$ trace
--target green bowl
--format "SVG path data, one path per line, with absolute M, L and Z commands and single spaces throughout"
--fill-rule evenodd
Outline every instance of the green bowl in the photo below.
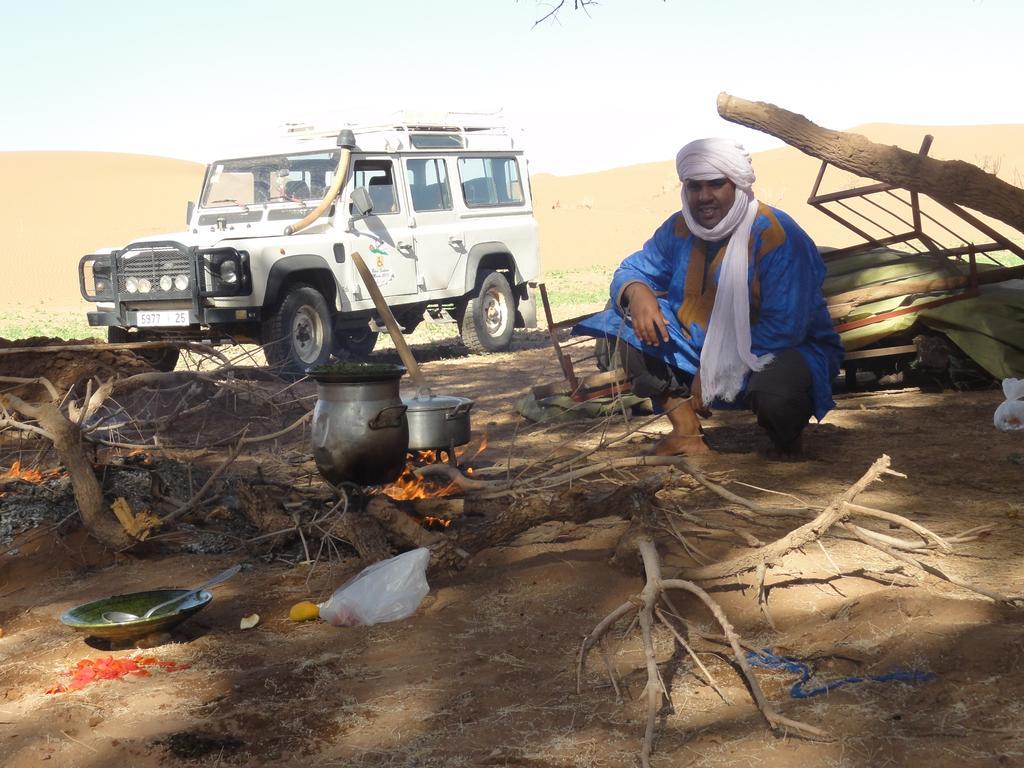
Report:
M 135 639 L 156 632 L 166 631 L 180 623 L 208 605 L 212 600 L 212 594 L 207 591 L 200 592 L 169 608 L 169 612 L 163 611 L 149 618 L 126 622 L 112 623 L 104 619 L 102 613 L 110 611 L 122 611 L 141 616 L 150 608 L 178 596 L 192 591 L 187 589 L 161 589 L 113 596 L 68 609 L 60 617 L 61 622 L 75 630 L 92 637 L 115 640 Z

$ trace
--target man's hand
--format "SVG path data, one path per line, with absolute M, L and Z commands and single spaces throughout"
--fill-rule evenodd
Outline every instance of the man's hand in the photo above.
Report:
M 634 331 L 640 340 L 653 346 L 658 346 L 661 341 L 669 342 L 669 335 L 667 329 L 667 323 L 654 292 L 646 285 L 636 281 L 627 287 L 623 297 L 628 305 Z

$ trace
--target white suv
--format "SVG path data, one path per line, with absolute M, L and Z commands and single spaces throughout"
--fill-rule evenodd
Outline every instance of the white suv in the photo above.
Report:
M 536 327 L 536 307 L 529 283 L 539 275 L 537 236 L 526 159 L 505 129 L 443 119 L 327 133 L 292 125 L 286 144 L 269 153 L 216 161 L 208 166 L 198 206 L 189 203 L 187 231 L 152 237 L 83 257 L 78 267 L 82 295 L 98 307 L 87 315 L 91 326 L 108 326 L 109 341 L 206 340 L 214 343 L 255 342 L 264 345 L 269 364 L 294 373 L 327 362 L 331 355 L 359 358 L 372 350 L 382 329 L 370 295 L 353 264 L 352 253 L 361 254 L 404 332 L 411 332 L 426 316 L 455 319 L 466 347 L 481 353 L 508 349 L 514 327 Z M 154 364 L 168 371 L 177 363 L 176 348 L 151 353 Z

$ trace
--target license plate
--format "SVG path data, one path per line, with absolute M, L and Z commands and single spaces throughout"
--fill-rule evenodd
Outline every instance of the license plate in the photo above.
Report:
M 162 311 L 137 311 L 136 324 L 139 327 L 189 326 L 189 312 L 186 310 L 164 310 Z

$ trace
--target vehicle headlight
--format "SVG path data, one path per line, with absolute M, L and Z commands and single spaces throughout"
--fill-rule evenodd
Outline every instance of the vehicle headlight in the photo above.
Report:
M 164 275 L 160 277 L 159 285 L 161 290 L 165 292 L 169 292 L 172 288 L 173 284 L 173 279 L 168 275 Z
M 125 281 L 125 288 L 127 292 L 131 293 L 135 293 L 139 291 L 139 282 L 137 278 L 133 277 L 128 277 Z
M 81 295 L 87 301 L 105 301 L 114 298 L 114 290 L 112 284 L 112 256 L 105 254 L 99 255 L 91 254 L 82 257 L 79 262 L 78 271 Z
M 152 289 L 152 285 L 151 281 L 147 278 L 141 278 L 138 282 L 138 289 L 140 293 L 149 293 Z
M 174 277 L 173 282 L 174 288 L 179 291 L 183 291 L 187 289 L 189 285 L 189 280 L 188 275 L 180 274 Z
M 235 284 L 238 279 L 237 265 L 233 259 L 227 259 L 220 263 L 219 272 L 220 280 L 228 284 Z

